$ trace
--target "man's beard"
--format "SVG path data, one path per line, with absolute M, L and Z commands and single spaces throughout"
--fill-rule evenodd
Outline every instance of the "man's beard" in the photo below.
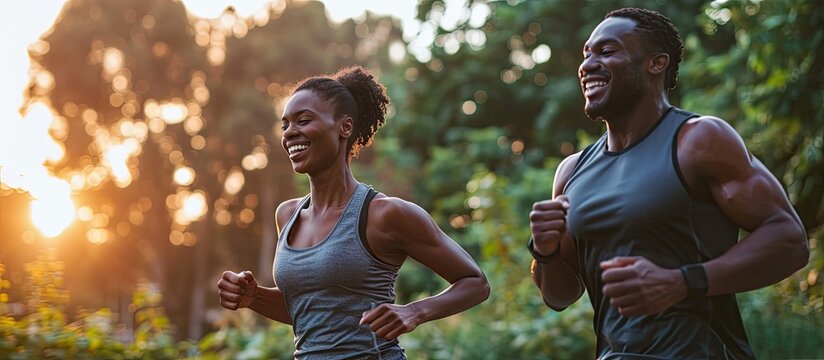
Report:
M 613 77 L 609 85 L 609 93 L 604 95 L 609 97 L 590 110 L 586 106 L 584 110 L 587 117 L 594 121 L 602 121 L 616 115 L 620 115 L 628 109 L 633 107 L 641 98 L 642 88 L 640 65 L 634 66 L 632 71 L 617 79 Z

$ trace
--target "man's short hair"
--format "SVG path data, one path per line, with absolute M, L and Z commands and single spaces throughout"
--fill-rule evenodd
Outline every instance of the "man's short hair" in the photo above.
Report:
M 637 28 L 650 45 L 652 51 L 659 52 L 663 52 L 669 54 L 670 62 L 666 70 L 666 75 L 664 81 L 665 89 L 669 90 L 675 88 L 677 84 L 678 66 L 682 59 L 684 46 L 683 42 L 677 30 L 669 18 L 656 11 L 638 8 L 624 8 L 612 11 L 606 14 L 604 18 L 617 17 L 628 18 L 637 21 L 636 30 Z

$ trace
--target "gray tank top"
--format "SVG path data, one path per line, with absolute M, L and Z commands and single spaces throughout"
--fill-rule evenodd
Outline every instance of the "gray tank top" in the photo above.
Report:
M 729 358 L 744 359 L 753 357 L 743 326 L 734 295 L 717 296 L 693 301 L 686 300 L 655 316 L 623 317 L 602 293 L 600 262 L 616 256 L 643 256 L 664 268 L 677 268 L 683 265 L 702 262 L 718 256 L 737 242 L 738 227 L 729 221 L 714 204 L 693 201 L 678 169 L 676 146 L 678 130 L 687 120 L 698 115 L 671 107 L 643 139 L 620 152 L 611 152 L 606 149 L 606 134 L 582 153 L 564 190 L 571 204 L 568 214 L 568 228 L 574 240 L 581 274 L 595 312 L 594 325 L 596 330 L 598 358 L 653 358 L 670 359 Z
M 404 351 L 395 340 L 391 341 L 376 336 L 367 324 L 359 325 L 362 313 L 384 303 L 395 303 L 394 284 L 399 267 L 385 263 L 373 256 L 364 237 L 368 203 L 375 191 L 360 182 L 337 222 L 327 236 L 319 243 L 309 248 L 297 249 L 290 247 L 287 240 L 294 224 L 298 219 L 299 213 L 310 205 L 310 199 L 308 195 L 302 200 L 279 236 L 274 265 L 274 276 L 277 287 L 283 292 L 288 310 L 293 322 L 296 350 L 294 354 L 296 359 L 405 359 Z

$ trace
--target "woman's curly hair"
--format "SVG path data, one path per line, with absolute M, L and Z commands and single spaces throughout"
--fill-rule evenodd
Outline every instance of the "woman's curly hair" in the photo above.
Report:
M 385 117 L 390 100 L 387 94 L 384 85 L 376 81 L 373 75 L 365 68 L 357 66 L 340 69 L 336 74 L 316 76 L 308 78 L 298 83 L 292 92 L 292 94 L 305 89 L 311 90 L 319 96 L 323 101 L 331 101 L 336 119 L 346 115 L 351 116 L 354 121 L 353 133 L 348 142 L 349 154 L 349 159 L 357 157 L 361 149 L 370 145 L 379 127 L 385 123 Z

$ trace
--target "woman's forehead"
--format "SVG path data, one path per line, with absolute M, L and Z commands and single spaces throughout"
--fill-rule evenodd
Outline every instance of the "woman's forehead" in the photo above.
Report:
M 283 119 L 300 112 L 307 110 L 317 113 L 332 113 L 332 108 L 328 101 L 323 100 L 313 91 L 309 89 L 303 89 L 294 93 L 287 102 L 284 108 Z

